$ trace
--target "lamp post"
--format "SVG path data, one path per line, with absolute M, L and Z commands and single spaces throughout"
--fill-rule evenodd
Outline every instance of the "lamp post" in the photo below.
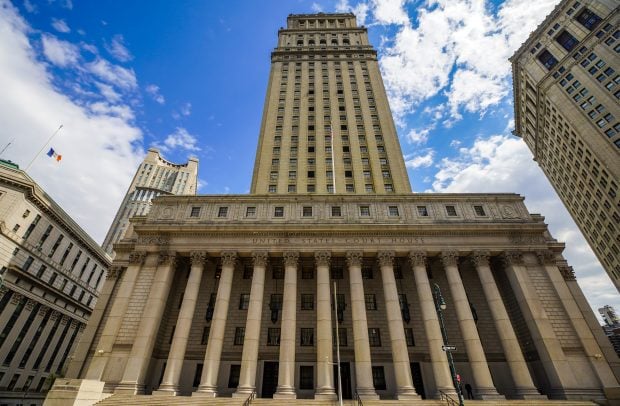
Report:
M 448 343 L 447 333 L 445 329 L 443 316 L 443 312 L 447 307 L 438 285 L 434 283 L 433 292 L 433 297 L 437 313 L 438 314 L 444 347 L 444 351 L 446 352 L 453 384 L 457 393 L 460 406 L 464 406 L 464 401 L 459 382 L 457 380 L 457 376 L 451 351 L 452 351 Z

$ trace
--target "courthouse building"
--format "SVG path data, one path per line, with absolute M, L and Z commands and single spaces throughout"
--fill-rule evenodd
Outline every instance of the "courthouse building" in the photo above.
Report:
M 59 379 L 46 404 L 65 404 L 76 398 L 91 403 L 112 395 L 101 404 L 113 404 L 132 395 L 183 396 L 167 403 L 183 402 L 184 397 L 257 397 L 335 399 L 338 389 L 346 399 L 358 395 L 363 399 L 404 399 L 404 404 L 454 391 L 433 294 L 439 288 L 446 303 L 445 326 L 458 373 L 479 399 L 597 399 L 618 397 L 620 364 L 576 282 L 573 271 L 561 255 L 565 246 L 550 235 L 542 216 L 529 213 L 520 196 L 512 194 L 412 194 L 374 50 L 352 14 L 289 15 L 287 27 L 280 30 L 272 62 L 251 191 L 249 195 L 159 196 L 146 216 L 132 217 L 133 232 L 113 246 L 117 254 L 94 312 L 63 379 Z M 335 366 L 336 334 L 339 338 L 341 383 L 339 388 Z

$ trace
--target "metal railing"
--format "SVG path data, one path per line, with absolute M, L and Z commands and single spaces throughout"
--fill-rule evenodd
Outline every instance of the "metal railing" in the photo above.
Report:
M 440 400 L 445 400 L 447 405 L 452 406 L 458 406 L 460 405 L 459 401 L 456 400 L 446 393 L 440 390 L 438 390 L 438 391 L 440 395 Z
M 256 392 L 254 389 L 252 392 L 244 402 L 242 405 L 243 406 L 248 406 L 251 404 L 252 400 L 254 400 L 256 396 Z
M 363 404 L 362 400 L 359 395 L 357 391 L 355 391 L 355 401 L 357 406 L 363 406 Z

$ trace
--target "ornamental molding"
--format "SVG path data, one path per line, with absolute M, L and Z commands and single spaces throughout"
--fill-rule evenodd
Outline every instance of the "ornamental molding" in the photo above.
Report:
M 128 259 L 130 264 L 136 264 L 140 265 L 144 264 L 144 262 L 146 258 L 146 252 L 142 251 L 134 251 L 129 254 L 129 258 Z
M 204 266 L 207 256 L 206 252 L 202 251 L 192 251 L 190 254 L 190 261 L 192 266 Z
M 350 251 L 346 253 L 346 260 L 348 267 L 361 267 L 361 266 L 363 262 L 363 252 L 361 251 Z
M 331 256 L 331 252 L 329 251 L 317 251 L 319 252 L 315 252 L 315 257 L 316 265 L 319 266 L 325 266 L 329 267 L 330 266 Z
M 27 299 L 26 305 L 25 306 L 28 311 L 32 311 L 38 302 L 32 299 Z
M 287 267 L 296 267 L 298 263 L 299 257 L 299 252 L 297 251 L 285 251 L 283 254 L 283 260 L 286 268 Z
M 50 320 L 54 321 L 57 320 L 58 317 L 62 315 L 61 314 L 59 311 L 55 310 L 53 310 L 50 316 Z
M 475 251 L 471 254 L 470 258 L 473 263 L 476 267 L 486 266 L 489 267 L 490 253 L 489 251 Z
M 109 268 L 106 276 L 106 280 L 111 280 L 115 279 L 120 278 L 125 268 L 121 266 L 116 265 Z
M 509 239 L 510 243 L 514 244 L 523 245 L 527 245 L 546 244 L 547 240 L 543 235 L 537 234 L 509 234 Z
M 168 236 L 158 235 L 141 235 L 137 238 L 136 245 L 156 245 L 160 246 L 169 245 L 170 239 Z
M 222 251 L 220 255 L 221 259 L 222 266 L 230 266 L 234 267 L 236 263 L 237 257 L 237 252 L 235 251 Z
M 409 254 L 409 259 L 412 266 L 413 267 L 420 266 L 424 267 L 426 266 L 427 258 L 427 253 L 424 251 L 411 251 Z
M 69 316 L 65 315 L 63 315 L 60 322 L 62 325 L 66 325 L 71 319 Z
M 537 251 L 536 254 L 541 265 L 554 265 L 556 261 L 556 258 L 555 253 L 549 250 L 543 250 L 541 251 Z
M 172 267 L 176 266 L 175 265 L 177 260 L 175 252 L 163 252 L 158 254 L 158 265 L 166 265 Z
M 392 267 L 393 266 L 393 262 L 395 255 L 394 251 L 381 251 L 377 253 L 377 261 L 378 263 L 381 267 L 386 266 Z
M 560 266 L 558 267 L 561 274 L 565 281 L 576 281 L 576 278 L 573 267 L 565 265 L 566 266 Z
M 252 252 L 252 259 L 254 267 L 266 267 L 268 262 L 268 252 L 266 251 L 256 251 Z
M 44 305 L 42 305 L 39 309 L 38 316 L 43 317 L 45 317 L 48 313 L 50 310 L 50 308 Z
M 458 263 L 459 255 L 457 251 L 445 251 L 440 253 L 441 260 L 444 266 L 444 267 L 453 266 L 458 266 Z
M 17 305 L 24 297 L 22 294 L 15 292 L 12 297 L 11 300 L 11 304 Z
M 523 254 L 519 251 L 504 251 L 500 257 L 503 262 L 505 266 L 518 266 L 523 264 Z

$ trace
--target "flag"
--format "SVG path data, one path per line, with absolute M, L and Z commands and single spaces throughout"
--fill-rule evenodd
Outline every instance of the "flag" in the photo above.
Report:
M 47 156 L 54 158 L 57 162 L 60 162 L 62 158 L 62 155 L 58 154 L 53 148 L 49 148 L 51 149 L 47 152 Z

